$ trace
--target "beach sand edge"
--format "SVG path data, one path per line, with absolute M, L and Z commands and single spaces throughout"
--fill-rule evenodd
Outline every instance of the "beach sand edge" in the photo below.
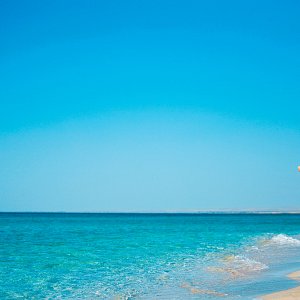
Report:
M 269 294 L 259 297 L 260 300 L 299 300 L 300 298 L 300 286 L 293 288 L 277 292 Z M 300 281 L 300 270 L 289 274 L 286 276 L 293 280 Z

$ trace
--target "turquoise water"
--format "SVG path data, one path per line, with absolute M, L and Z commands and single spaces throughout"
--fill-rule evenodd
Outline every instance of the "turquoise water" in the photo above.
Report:
M 224 295 L 228 299 L 253 299 L 259 295 L 280 289 L 294 286 L 293 282 L 284 278 L 286 273 L 300 268 L 300 215 L 226 214 L 29 214 L 1 213 L 0 218 L 0 291 L 1 299 L 181 299 L 220 299 Z

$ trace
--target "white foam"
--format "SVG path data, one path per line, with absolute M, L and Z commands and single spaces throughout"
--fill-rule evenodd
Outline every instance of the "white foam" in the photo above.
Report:
M 292 246 L 300 246 L 300 240 L 297 239 L 286 235 L 284 234 L 279 234 L 274 236 L 269 240 L 269 244 L 273 244 L 285 246 L 285 245 Z
M 244 256 L 237 255 L 236 257 L 235 255 L 231 263 L 234 267 L 236 269 L 241 269 L 245 271 L 251 272 L 252 271 L 260 271 L 266 269 L 268 269 L 268 266 L 258 261 L 248 258 Z

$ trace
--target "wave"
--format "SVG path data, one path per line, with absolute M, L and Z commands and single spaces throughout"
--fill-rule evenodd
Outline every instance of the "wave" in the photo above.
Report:
M 264 246 L 276 245 L 283 246 L 300 246 L 300 240 L 290 236 L 283 234 L 279 234 L 272 237 L 273 238 L 265 239 L 262 242 L 263 247 Z
M 228 256 L 226 259 L 225 257 L 225 262 L 230 265 L 237 269 L 244 270 L 242 271 L 247 272 L 258 271 L 263 270 L 268 268 L 268 266 L 260 262 L 253 259 L 251 259 L 245 256 L 239 255 L 232 255 L 228 261 Z
M 279 234 L 271 236 L 265 237 L 260 237 L 254 244 L 243 247 L 239 249 L 239 253 L 223 256 L 219 261 L 220 264 L 213 266 L 208 267 L 207 270 L 211 272 L 220 273 L 224 273 L 229 274 L 231 278 L 241 277 L 251 273 L 260 272 L 269 269 L 269 264 L 272 264 L 273 259 L 275 259 L 286 253 L 286 248 L 294 248 L 300 246 L 300 239 L 284 234 Z

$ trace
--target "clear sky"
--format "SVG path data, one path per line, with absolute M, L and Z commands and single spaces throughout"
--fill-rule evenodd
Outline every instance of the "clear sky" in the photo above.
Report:
M 170 211 L 220 209 L 300 209 L 300 175 L 297 170 L 300 160 L 300 41 L 299 1 L 190 1 L 142 0 L 130 1 L 79 1 L 75 0 L 27 1 L 1 0 L 0 6 L 0 211 Z

